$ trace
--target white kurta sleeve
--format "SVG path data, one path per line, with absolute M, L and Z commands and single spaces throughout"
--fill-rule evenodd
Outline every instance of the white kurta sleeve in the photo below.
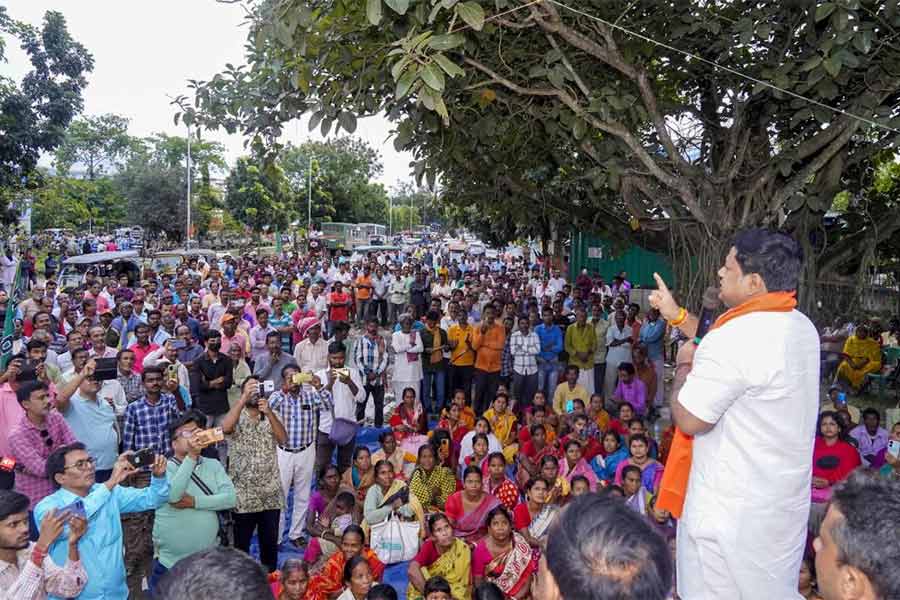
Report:
M 733 349 L 740 348 L 741 340 L 729 338 L 726 330 L 719 330 L 708 335 L 697 349 L 691 371 L 678 396 L 679 403 L 694 416 L 707 423 L 716 423 L 729 407 L 742 396 L 747 386 L 746 380 L 739 368 L 738 359 Z

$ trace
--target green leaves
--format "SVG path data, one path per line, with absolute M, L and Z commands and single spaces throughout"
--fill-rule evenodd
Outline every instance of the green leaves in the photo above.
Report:
M 367 0 L 366 7 L 366 12 L 368 20 L 371 25 L 379 25 L 382 19 L 383 14 L 382 9 L 382 0 Z
M 814 69 L 820 65 L 823 60 L 821 56 L 817 55 L 807 60 L 803 64 L 800 68 L 801 71 L 810 71 Z
M 392 10 L 400 15 L 405 15 L 409 7 L 409 0 L 385 0 L 385 2 Z
M 836 8 L 836 4 L 832 2 L 825 2 L 817 7 L 815 14 L 815 19 L 818 23 L 823 20 L 832 14 Z
M 425 66 L 420 73 L 422 79 L 428 87 L 438 92 L 442 92 L 445 87 L 445 77 L 438 64 L 432 63 Z
M 357 118 L 352 112 L 344 111 L 338 115 L 338 125 L 350 134 L 353 134 L 357 128 Z
M 465 75 L 465 71 L 441 53 L 437 53 L 432 57 L 444 72 L 452 78 Z
M 447 35 L 439 35 L 431 37 L 428 42 L 428 47 L 438 51 L 447 51 L 459 47 L 465 43 L 465 37 L 459 34 L 449 34 Z
M 840 59 L 838 55 L 834 55 L 823 61 L 822 65 L 826 72 L 833 78 L 837 77 L 840 72 L 842 64 Z
M 457 5 L 456 10 L 459 17 L 468 25 L 473 29 L 477 31 L 481 31 L 484 25 L 485 15 L 484 9 L 477 2 L 469 1 Z
M 395 91 L 395 95 L 398 100 L 407 96 L 412 86 L 418 78 L 418 71 L 416 67 L 406 70 L 397 82 Z

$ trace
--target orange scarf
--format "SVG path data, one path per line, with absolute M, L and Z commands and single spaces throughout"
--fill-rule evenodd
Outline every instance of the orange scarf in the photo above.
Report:
M 681 519 L 688 485 L 692 459 L 692 449 L 693 437 L 686 434 L 676 427 L 658 492 L 657 506 L 666 509 L 677 519 Z M 757 296 L 727 311 L 717 318 L 710 330 L 715 329 L 736 318 L 755 312 L 790 312 L 797 306 L 796 292 L 778 291 Z

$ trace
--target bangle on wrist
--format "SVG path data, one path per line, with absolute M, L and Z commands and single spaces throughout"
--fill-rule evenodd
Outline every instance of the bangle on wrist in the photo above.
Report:
M 670 325 L 674 327 L 678 327 L 683 324 L 686 320 L 688 316 L 688 312 L 683 306 L 679 310 L 678 316 L 670 322 Z

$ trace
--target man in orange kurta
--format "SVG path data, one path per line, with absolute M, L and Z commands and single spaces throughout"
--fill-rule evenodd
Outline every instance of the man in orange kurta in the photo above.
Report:
M 474 386 L 473 408 L 479 417 L 493 401 L 499 382 L 502 354 L 505 343 L 506 335 L 504 327 L 495 320 L 495 311 L 493 305 L 486 305 L 483 311 L 483 320 L 475 329 L 472 342 L 472 346 L 476 353 L 475 369 L 473 378 Z

